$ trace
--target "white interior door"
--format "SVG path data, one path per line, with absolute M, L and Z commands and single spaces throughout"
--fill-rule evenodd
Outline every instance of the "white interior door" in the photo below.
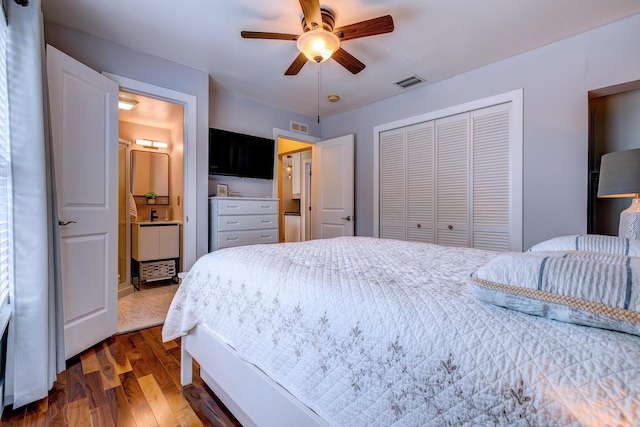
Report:
M 313 157 L 313 173 L 312 210 L 313 234 L 312 238 L 320 239 L 354 235 L 354 140 L 353 135 L 347 135 L 315 143 Z
M 118 87 L 116 83 L 54 48 L 47 45 L 47 72 L 50 97 L 52 136 L 56 178 L 57 201 L 60 221 L 60 242 L 62 269 L 65 342 L 65 357 L 69 358 L 115 333 L 117 329 L 117 211 Z

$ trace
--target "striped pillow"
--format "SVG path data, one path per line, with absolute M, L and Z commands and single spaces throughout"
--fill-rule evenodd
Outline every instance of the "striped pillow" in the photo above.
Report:
M 500 306 L 561 321 L 640 335 L 640 258 L 591 252 L 552 252 L 506 253 L 498 256 L 472 274 L 466 281 L 478 299 Z
M 640 256 L 640 240 L 630 239 L 622 237 L 603 235 L 589 234 L 587 235 L 571 235 L 553 238 L 542 242 L 533 246 L 529 249 L 530 252 L 541 251 L 575 251 L 598 252 L 612 254 L 635 256 Z

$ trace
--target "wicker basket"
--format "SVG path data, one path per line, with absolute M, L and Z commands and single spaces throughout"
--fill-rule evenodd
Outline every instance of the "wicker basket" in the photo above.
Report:
M 140 268 L 140 279 L 147 282 L 161 280 L 171 279 L 176 276 L 176 264 L 174 259 L 160 261 L 146 262 L 141 263 Z

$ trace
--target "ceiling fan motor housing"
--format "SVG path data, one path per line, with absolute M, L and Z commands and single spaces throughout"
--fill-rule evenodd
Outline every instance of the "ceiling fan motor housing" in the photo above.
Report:
M 322 25 L 323 29 L 327 31 L 332 32 L 335 25 L 335 14 L 332 10 L 325 6 L 321 6 Z M 302 28 L 306 32 L 316 28 L 310 28 L 307 24 L 304 14 L 301 19 Z

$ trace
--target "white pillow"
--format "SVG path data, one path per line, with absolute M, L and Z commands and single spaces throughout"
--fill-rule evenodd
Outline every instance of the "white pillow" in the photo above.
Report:
M 586 235 L 571 235 L 553 238 L 534 245 L 529 250 L 530 252 L 541 251 L 576 251 L 595 252 L 633 256 L 640 256 L 640 240 L 630 239 L 621 237 L 604 235 L 588 234 Z
M 566 322 L 608 329 L 640 335 L 640 258 L 591 252 L 554 252 L 505 253 L 493 259 L 466 279 L 468 285 L 480 300 L 527 313 Z

